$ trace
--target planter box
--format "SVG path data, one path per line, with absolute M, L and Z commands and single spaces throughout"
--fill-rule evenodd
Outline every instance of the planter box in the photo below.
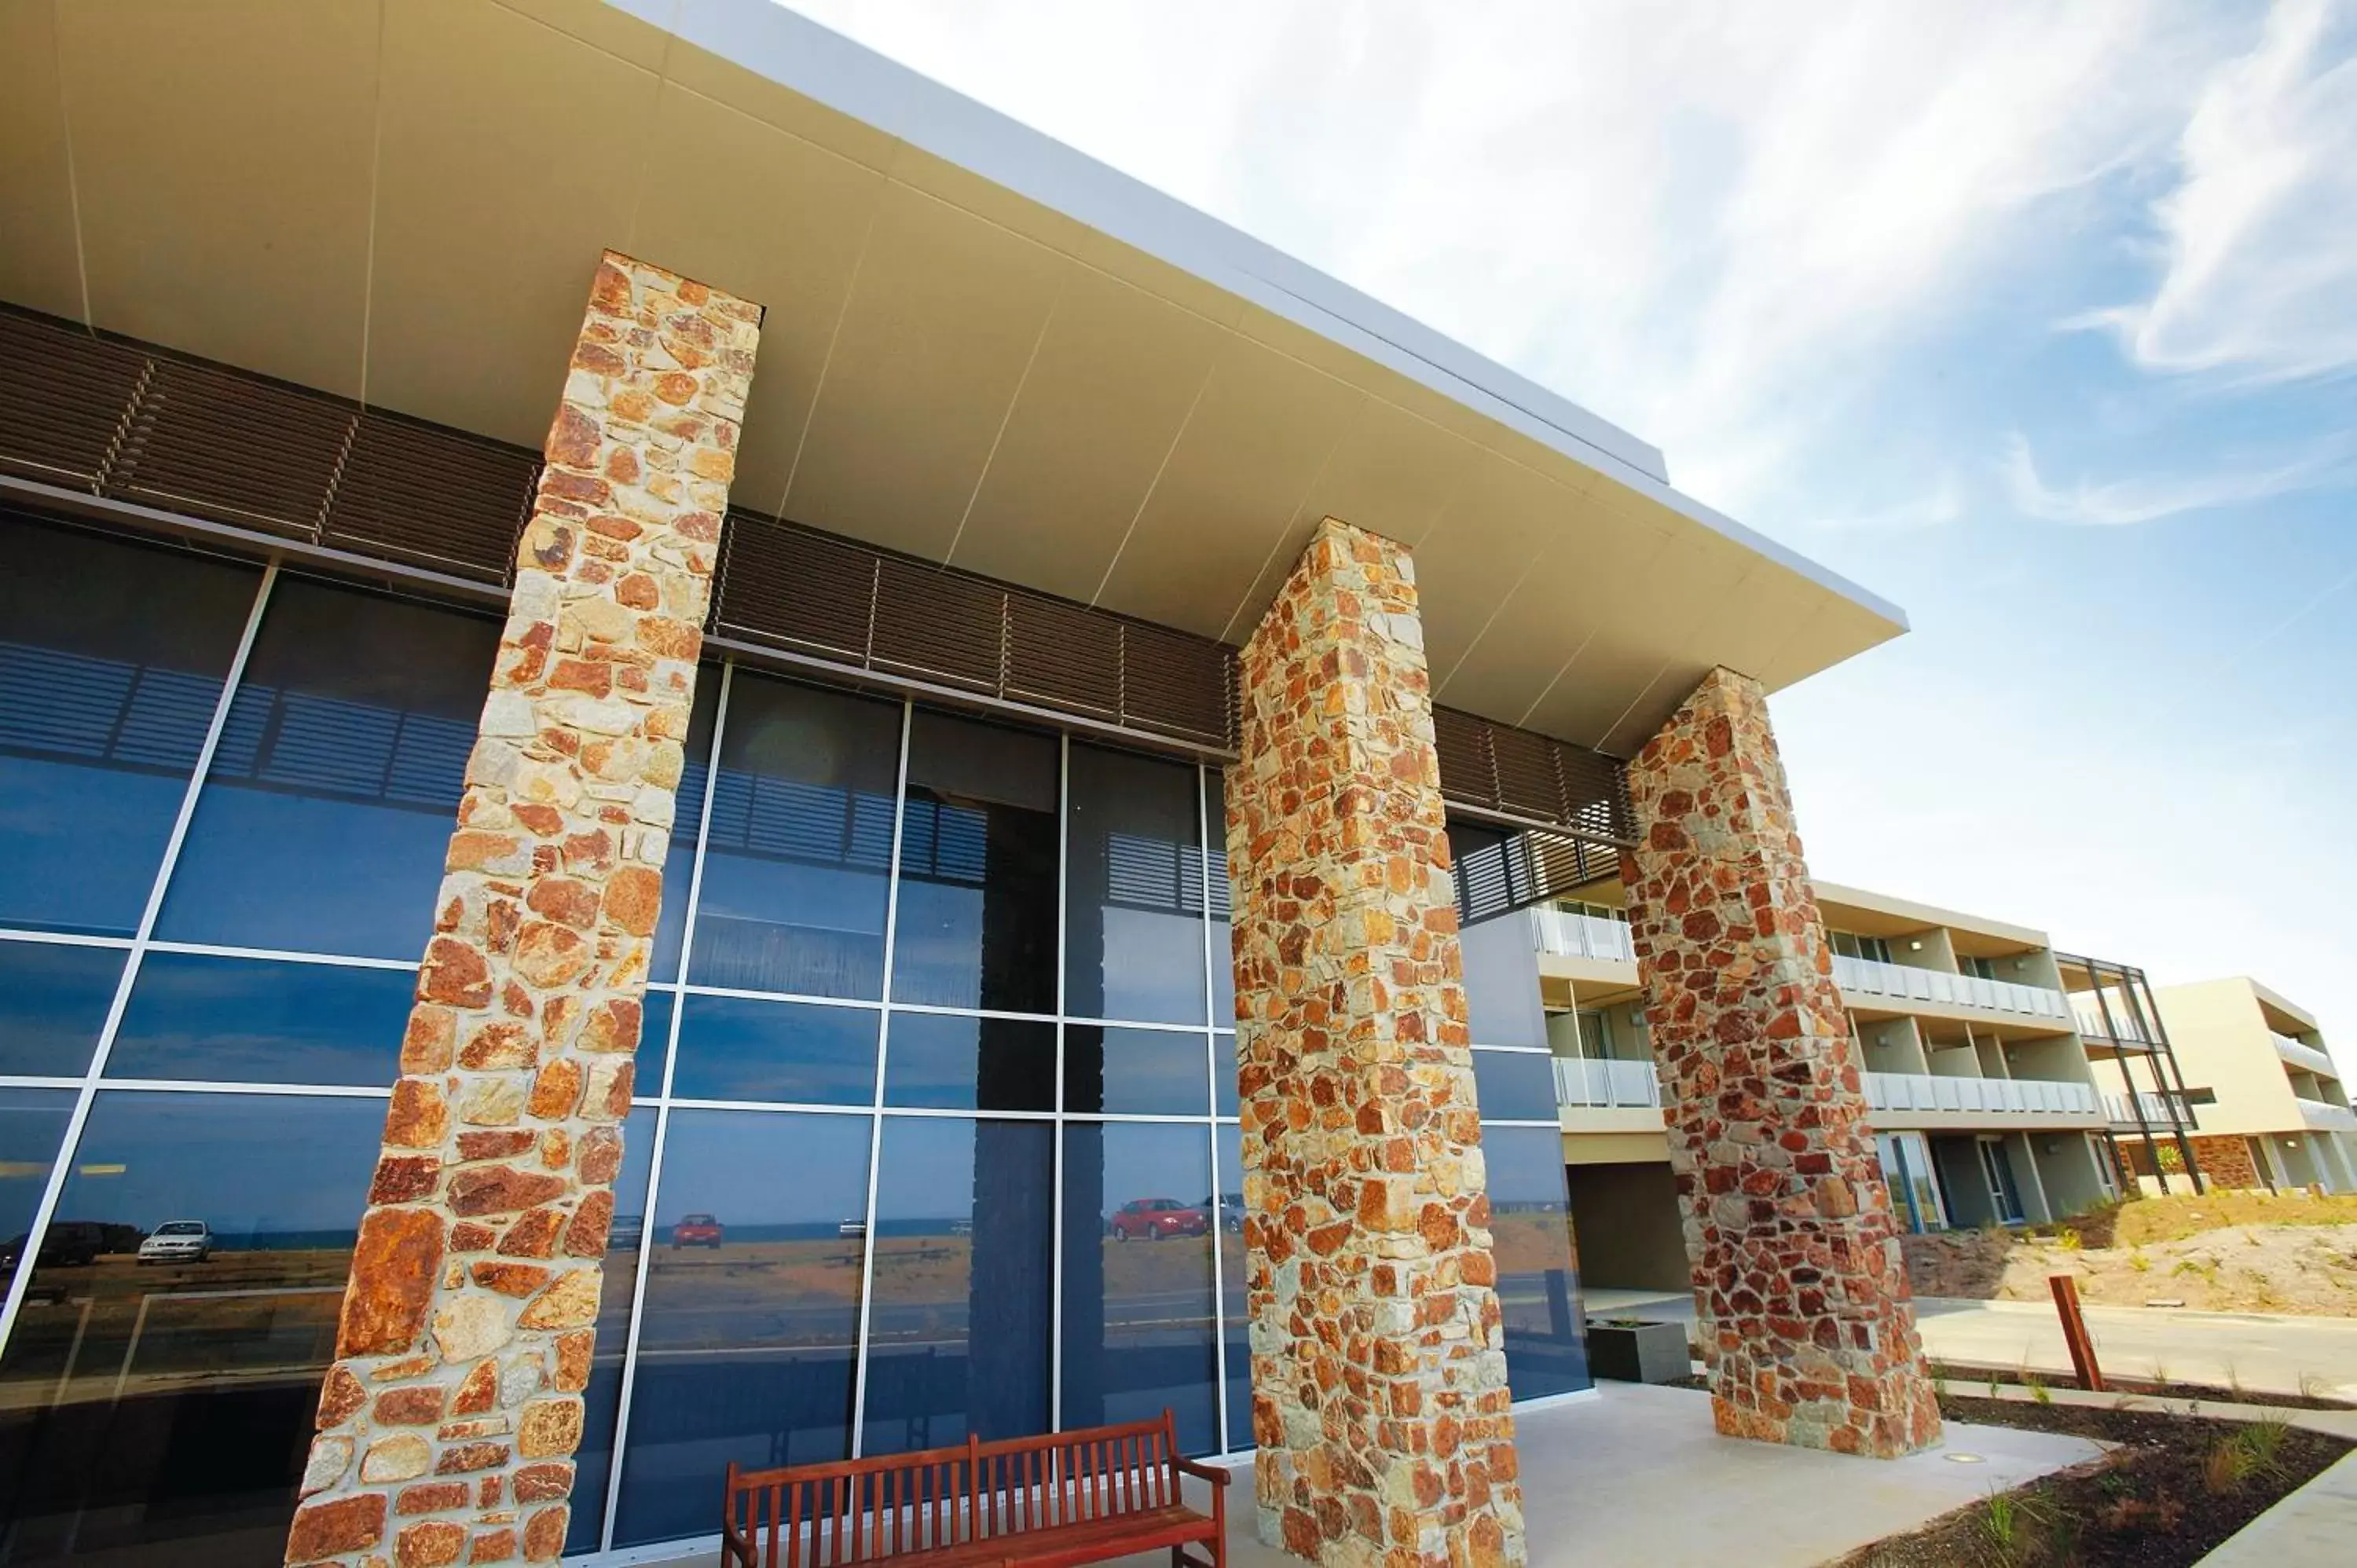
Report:
M 1596 1378 L 1652 1383 L 1665 1382 L 1688 1376 L 1692 1370 L 1685 1328 L 1683 1323 L 1600 1319 L 1590 1318 L 1587 1325 L 1587 1344 L 1590 1371 Z

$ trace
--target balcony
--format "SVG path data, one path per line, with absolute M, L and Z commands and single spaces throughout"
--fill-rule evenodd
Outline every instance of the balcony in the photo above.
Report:
M 1869 1106 L 1876 1111 L 2011 1114 L 2088 1118 L 2102 1114 L 2096 1091 L 2087 1084 L 2076 1082 L 1869 1072 L 1863 1074 Z
M 1631 963 L 1636 960 L 1630 927 L 1626 922 L 1598 918 L 1558 909 L 1538 908 L 1532 909 L 1534 942 L 1539 951 L 1562 956 Z
M 2324 1078 L 2338 1080 L 2338 1070 L 2329 1054 L 2293 1037 L 2270 1031 L 2270 1036 L 2279 1058 L 2287 1064 Z
M 2140 1091 L 2131 1097 L 2123 1093 L 2106 1091 L 2102 1098 L 2109 1119 L 2115 1126 L 2133 1127 L 2141 1124 L 2165 1129 L 2180 1121 L 2188 1129 L 2196 1125 L 2194 1117 L 2177 1097 Z
M 1868 995 L 1986 1009 L 2046 1019 L 2068 1026 L 2073 1017 L 2069 1002 L 2061 992 L 2013 983 L 1836 955 L 1834 960 L 1835 979 L 1846 995 Z
M 2078 1032 L 2088 1038 L 2149 1047 L 2154 1043 L 2140 1022 L 2114 995 L 2107 1017 L 2104 1006 L 2091 991 L 2072 993 L 2068 1001 Z
M 2298 1101 L 2304 1123 L 2309 1130 L 2330 1133 L 2357 1133 L 2357 1112 L 2347 1107 L 2301 1097 Z
M 1659 1108 L 1662 1103 L 1661 1087 L 1652 1062 L 1557 1058 L 1553 1062 L 1559 1106 L 1606 1109 Z

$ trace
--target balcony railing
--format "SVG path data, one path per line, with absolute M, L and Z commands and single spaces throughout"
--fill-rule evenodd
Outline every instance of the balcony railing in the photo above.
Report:
M 2169 1128 L 2177 1121 L 2190 1128 L 2196 1122 L 2190 1110 L 2176 1097 L 2140 1090 L 2132 1097 L 2119 1092 L 2106 1091 L 2102 1098 L 2108 1119 L 2116 1126 L 2133 1127 L 2138 1124 L 2140 1112 L 2142 1123 L 2157 1128 Z
M 1838 955 L 1834 958 L 1835 977 L 1845 993 L 1982 1008 L 2050 1019 L 2068 1025 L 2072 1015 L 2063 993 L 2014 983 Z
M 2305 1123 L 2309 1129 L 2323 1132 L 2357 1133 L 2357 1112 L 2346 1107 L 2300 1097 L 2298 1101 Z
M 2072 993 L 2068 1000 L 2078 1032 L 2088 1037 L 2146 1045 L 2153 1044 L 2147 1030 L 2115 992 L 2108 996 L 2108 1015 L 2093 992 Z
M 1629 924 L 1559 909 L 1537 908 L 1532 910 L 1534 941 L 1538 950 L 1557 955 L 1628 962 L 1636 961 Z
M 2337 1079 L 2340 1074 L 2329 1054 L 2295 1038 L 2270 1031 L 2270 1036 L 2279 1057 L 2287 1063 L 2320 1076 Z
M 2102 1114 L 2096 1092 L 2090 1085 L 2077 1082 L 1870 1072 L 1863 1074 L 1869 1105 L 1877 1111 L 1989 1113 L 2090 1117 Z
M 1553 1061 L 1559 1105 L 1593 1108 L 1660 1108 L 1662 1101 L 1660 1083 L 1652 1062 L 1557 1058 Z

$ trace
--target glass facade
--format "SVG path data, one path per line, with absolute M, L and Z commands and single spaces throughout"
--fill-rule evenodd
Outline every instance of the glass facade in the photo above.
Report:
M 1190 1451 L 1250 1446 L 1227 892 L 1217 770 L 713 664 L 701 680 L 621 1176 L 568 1552 L 709 1536 L 712 1485 L 724 1464 L 819 1461 L 1175 1410 Z M 0 649 L 16 694 L 0 734 L 0 1272 L 10 1283 L 0 1350 L 0 1563 L 274 1562 L 293 1501 L 446 841 L 498 630 L 484 616 L 180 552 L 0 518 Z M 1551 1090 L 1542 1097 L 1534 975 L 1486 949 L 1473 1006 L 1512 1376 L 1525 1397 L 1586 1385 Z M 139 1241 L 175 1220 L 204 1227 L 204 1258 L 139 1265 Z

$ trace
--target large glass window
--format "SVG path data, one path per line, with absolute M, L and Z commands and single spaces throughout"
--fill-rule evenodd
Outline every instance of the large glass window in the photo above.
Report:
M 899 901 L 894 949 L 894 1000 L 946 1006 L 1036 1014 L 1054 1011 L 1058 913 L 1058 741 L 1053 737 L 920 710 L 910 731 L 907 800 L 903 808 Z
M 416 983 L 409 971 L 152 952 L 143 961 L 109 1057 L 106 1074 L 116 1079 L 177 1079 L 382 1087 L 398 1075 L 399 1051 Z
M 274 588 L 176 869 L 156 932 L 166 940 L 414 961 L 422 950 L 500 634 L 496 621 L 309 580 L 282 578 Z
M 60 1090 L 0 1088 L 0 1290 L 6 1289 L 30 1245 L 30 1226 L 56 1160 L 75 1101 L 72 1092 Z M 40 1266 L 84 1262 L 96 1255 L 98 1236 L 93 1227 L 53 1222 L 43 1236 Z
M 18 1564 L 93 1558 L 128 1565 L 274 1562 L 282 1552 L 321 1379 L 333 1356 L 338 1314 L 383 1113 L 382 1101 L 121 1091 L 97 1097 L 60 1196 L 50 1240 L 45 1244 L 0 1369 L 0 1515 L 8 1520 L 8 1561 Z M 142 1265 L 141 1242 L 167 1230 L 201 1241 L 167 1262 Z
M 20 941 L 0 941 L 0 1075 L 81 1077 L 91 1060 L 126 957 L 123 949 Z
M 1571 1231 L 1560 1134 L 1554 1127 L 1487 1127 L 1482 1131 L 1493 1243 L 1509 1375 L 1514 1395 L 1524 1400 L 1591 1387 L 1586 1359 L 1582 1313 Z
M 881 995 L 892 821 L 902 710 L 897 705 L 740 673 L 733 682 L 723 738 L 689 978 L 705 984 L 807 995 L 874 999 Z
M 623 1160 L 613 1187 L 614 1204 L 589 1380 L 584 1394 L 584 1432 L 575 1456 L 576 1477 L 565 1551 L 569 1555 L 597 1550 L 602 1537 L 639 1261 L 646 1239 L 648 1197 L 657 1111 L 642 1106 L 633 1111 L 623 1124 Z
M 885 1080 L 885 1102 L 897 1107 L 992 1111 L 1053 1111 L 1055 1101 L 1056 1026 L 1050 1022 L 898 1011 L 892 1015 Z
M 1192 1116 L 1207 1114 L 1211 1083 L 1206 1055 L 1207 1036 L 1201 1032 L 1111 1027 L 1071 1023 L 1065 1029 L 1065 1110 L 1071 1112 Z
M 0 686 L 8 695 L 0 705 L 0 926 L 94 935 L 129 936 L 135 931 L 258 587 L 260 574 L 252 568 L 0 516 Z
M 1200 802 L 1197 770 L 1182 765 L 1076 744 L 1070 750 L 1065 1011 L 1074 1016 L 1190 1024 L 1206 1022 Z
M 812 1104 L 869 1104 L 874 1097 L 879 1014 L 875 1009 L 690 993 L 684 999 L 673 1094 L 683 1099 L 763 1101 Z

